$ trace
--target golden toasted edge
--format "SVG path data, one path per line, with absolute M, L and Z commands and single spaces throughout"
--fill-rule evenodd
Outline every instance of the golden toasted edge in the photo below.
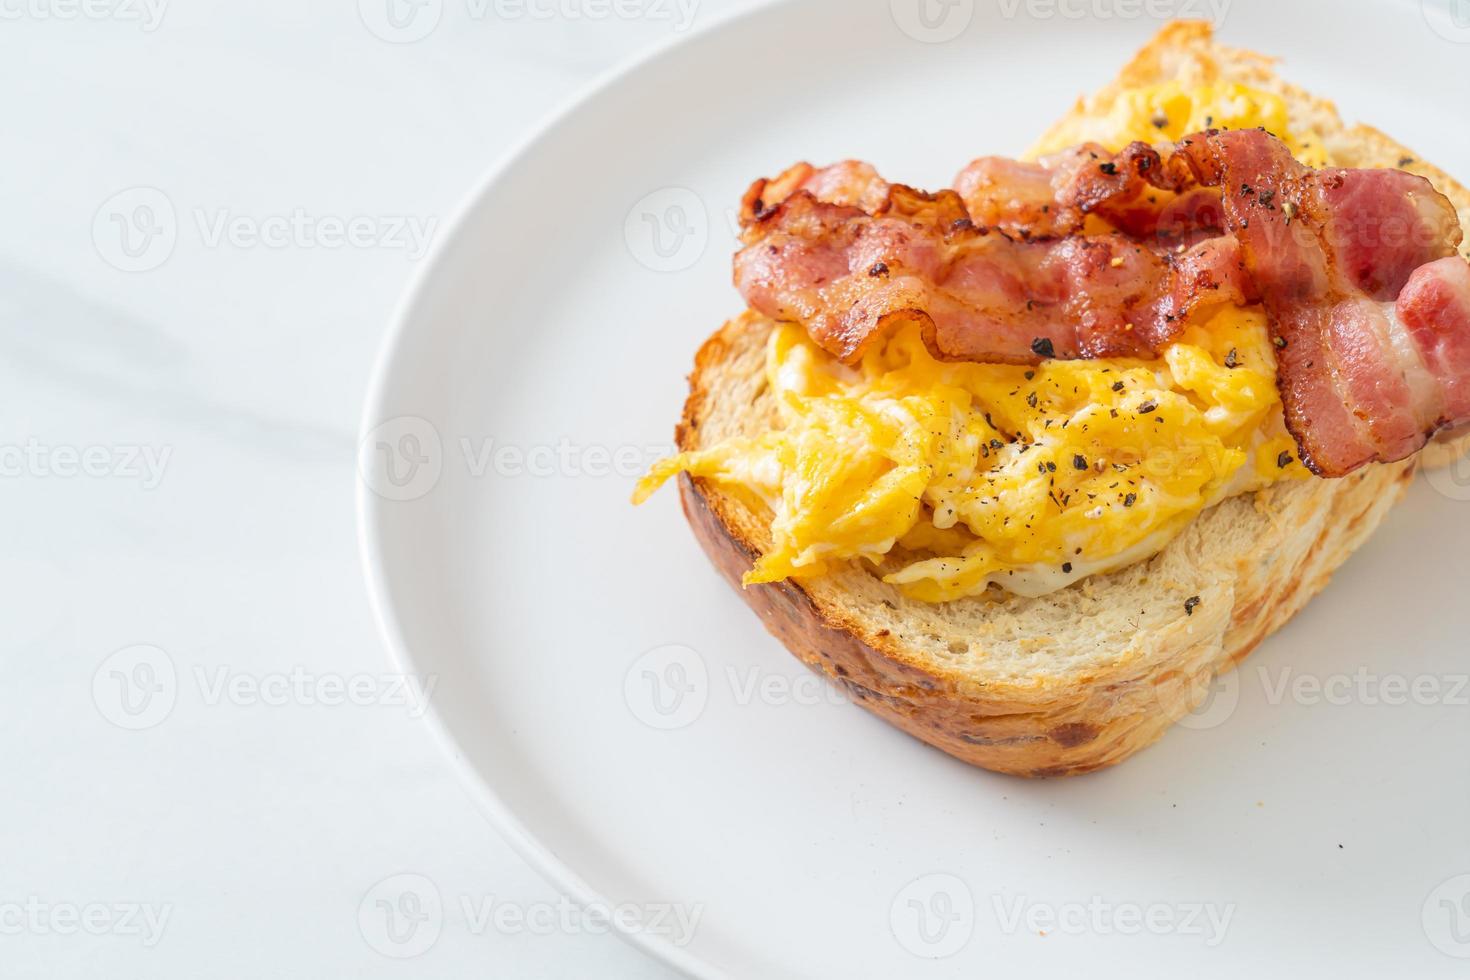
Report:
M 839 588 L 815 581 L 808 587 L 792 581 L 741 587 L 741 578 L 770 543 L 767 518 L 707 480 L 681 477 L 680 489 L 685 515 L 707 556 L 776 637 L 803 662 L 844 689 L 854 701 L 912 735 L 968 763 L 1004 773 L 1032 777 L 1073 775 L 1113 765 L 1152 743 L 1206 696 L 1211 678 L 1234 665 L 1302 608 L 1381 521 L 1413 475 L 1411 464 L 1369 468 L 1343 481 L 1315 481 L 1309 493 L 1255 495 L 1255 509 L 1271 511 L 1276 534 L 1247 553 L 1216 556 L 1227 568 L 1193 616 L 1180 613 L 1175 621 L 1137 641 L 1144 645 L 1077 673 L 1047 675 L 1030 685 L 985 681 L 931 658 L 873 620 L 863 609 L 846 608 Z M 725 389 L 719 373 L 754 345 L 762 347 L 774 324 L 748 313 L 727 324 L 700 348 L 677 438 L 681 450 L 702 448 L 701 429 Z M 958 601 L 996 616 L 1008 615 L 1001 606 L 979 598 Z M 1113 576 L 1100 576 L 1096 601 L 1108 602 Z M 855 562 L 851 574 L 870 575 Z M 740 410 L 764 411 L 755 403 Z

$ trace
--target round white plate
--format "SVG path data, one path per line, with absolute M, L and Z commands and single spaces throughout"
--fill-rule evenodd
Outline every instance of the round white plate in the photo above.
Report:
M 1100 85 L 1160 25 L 1150 11 L 1210 12 L 1211 0 L 928 0 L 783 3 L 705 31 L 621 74 L 548 126 L 475 194 L 403 306 L 367 410 L 360 509 L 365 562 L 389 643 L 408 670 L 438 676 L 432 722 L 493 821 L 552 879 L 582 903 L 621 908 L 621 928 L 656 955 L 698 977 L 1264 976 L 1466 976 L 1470 959 L 1470 726 L 1467 480 L 1456 472 L 1423 481 L 1322 597 L 1226 680 L 1206 707 L 1155 747 L 1105 774 L 1031 783 L 967 768 L 846 704 L 787 654 L 705 563 L 668 489 L 641 510 L 628 505 L 634 474 L 669 444 L 695 347 L 741 305 L 729 281 L 733 210 L 749 180 L 799 160 L 871 159 L 886 175 L 922 186 L 942 185 L 975 154 L 1019 151 L 1080 92 Z M 1470 177 L 1470 18 L 1406 3 L 1221 1 L 1225 40 L 1288 56 L 1288 76 L 1336 99 L 1347 117 L 1373 121 L 1462 177 Z

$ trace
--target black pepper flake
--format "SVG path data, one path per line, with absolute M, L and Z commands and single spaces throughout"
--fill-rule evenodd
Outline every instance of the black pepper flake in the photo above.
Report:
M 1237 349 L 1231 348 L 1225 357 L 1224 364 L 1227 368 L 1233 369 L 1237 367 L 1239 363 Z
M 1065 562 L 1062 566 L 1062 571 L 1067 574 L 1071 573 L 1073 569 L 1073 566 L 1071 562 Z
M 1167 127 L 1169 122 L 1168 117 L 1164 115 L 1154 117 L 1151 121 L 1153 126 L 1156 128 L 1162 129 Z
M 1103 174 L 1111 176 L 1117 174 L 1117 167 L 1115 163 L 1111 162 L 1104 162 L 1099 165 L 1099 169 Z
M 1024 372 L 1024 378 L 1029 381 L 1035 379 L 1035 371 L 1028 370 Z
M 1413 157 L 1406 156 L 1399 158 L 1398 165 L 1400 168 L 1409 166 L 1416 162 Z
M 870 277 L 881 277 L 889 274 L 889 267 L 885 262 L 879 261 L 869 268 L 868 273 Z
M 1290 452 L 1284 451 L 1279 454 L 1277 461 L 1278 468 L 1284 468 L 1293 462 L 1293 457 Z
M 1073 460 L 1074 468 L 1080 471 L 1085 471 L 1089 469 L 1090 465 L 1085 457 L 1081 454 L 1075 454 Z
M 1199 606 L 1201 602 L 1201 598 L 1198 596 L 1193 596 L 1186 600 L 1184 607 L 1187 615 L 1192 616 L 1195 608 Z
M 1039 356 L 1045 358 L 1053 358 L 1055 354 L 1053 341 L 1049 338 L 1042 337 L 1034 338 L 1031 344 L 1032 351 Z
M 1156 401 L 1148 400 L 1138 406 L 1137 410 L 1138 414 L 1145 415 L 1149 414 L 1155 411 L 1158 406 Z
M 1111 387 L 1111 391 L 1118 392 L 1124 390 L 1125 385 L 1123 381 L 1116 381 Z
M 990 446 L 992 449 L 999 450 L 1004 447 L 1004 443 L 997 439 L 992 439 L 990 442 Z
M 1037 393 L 1033 391 L 1027 395 L 1026 401 L 1029 406 L 1034 409 L 1037 407 L 1038 402 Z
M 1287 341 L 1283 336 L 1276 336 L 1272 338 L 1274 346 L 1279 350 L 1284 349 L 1288 346 Z
M 1129 492 L 1125 497 L 1123 502 L 1124 508 L 1130 508 L 1137 502 L 1137 494 Z
M 1055 462 L 1049 461 L 1045 464 L 1048 472 L 1056 472 L 1057 468 Z

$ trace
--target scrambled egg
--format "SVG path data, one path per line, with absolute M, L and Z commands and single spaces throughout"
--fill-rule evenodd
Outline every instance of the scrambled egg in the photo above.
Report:
M 1309 477 L 1284 426 L 1266 320 L 1258 309 L 1223 307 L 1196 321 L 1156 359 L 1049 360 L 1036 367 L 940 362 L 930 355 L 916 328 L 901 330 L 870 350 L 856 368 L 844 367 L 813 344 L 799 325 L 780 324 L 769 338 L 766 372 L 781 421 L 770 432 L 662 461 L 641 481 L 633 498 L 639 503 L 670 478 L 683 471 L 763 502 L 770 511 L 773 545 L 745 578 L 746 585 L 823 574 L 833 562 L 863 559 L 908 595 L 934 603 L 981 594 L 992 586 L 1034 597 L 1148 557 L 1161 549 L 1202 511 L 1224 499 L 1284 480 Z M 1133 139 L 1173 139 L 1208 125 L 1237 127 L 1265 125 L 1311 162 L 1315 140 L 1286 133 L 1286 109 L 1279 98 L 1232 84 L 1188 90 L 1172 84 L 1123 93 L 1110 114 L 1079 124 L 1038 153 L 1087 139 L 1118 147 Z
M 915 327 L 900 331 L 868 353 L 856 368 L 845 368 L 814 345 L 800 326 L 785 323 L 772 332 L 767 353 L 767 375 L 781 425 L 757 439 L 741 439 L 660 462 L 639 485 L 639 502 L 679 471 L 752 491 L 771 507 L 773 546 L 745 578 L 748 584 L 823 573 L 831 560 L 866 559 L 886 570 L 885 579 L 914 597 L 937 602 L 981 593 L 992 583 L 1019 594 L 1038 595 L 1153 554 L 1205 508 L 1228 496 L 1307 474 L 1284 427 L 1275 382 L 1275 361 L 1263 314 L 1228 307 L 1190 330 L 1157 360 L 1048 361 L 1036 367 L 940 362 L 930 355 Z
M 1058 127 L 1031 151 L 1032 157 L 1041 156 L 1085 142 L 1097 142 L 1116 152 L 1132 141 L 1150 142 L 1176 141 L 1189 134 L 1211 128 L 1238 129 L 1262 127 L 1283 140 L 1299 160 L 1315 169 L 1329 165 L 1328 153 L 1320 137 L 1308 131 L 1293 131 L 1284 99 L 1274 94 L 1235 83 L 1219 83 L 1188 87 L 1173 81 L 1159 85 L 1121 91 L 1107 113 L 1083 115 Z

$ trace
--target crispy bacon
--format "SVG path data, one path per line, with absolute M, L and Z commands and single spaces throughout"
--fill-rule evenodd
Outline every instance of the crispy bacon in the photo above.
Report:
M 1219 190 L 1206 187 L 1190 188 L 1182 194 L 1179 177 L 1170 174 L 1158 149 L 1138 142 L 1113 155 L 1097 144 L 1085 144 L 1031 163 L 996 157 L 980 157 L 962 170 L 953 183 L 975 222 L 1021 237 L 1050 237 L 1088 231 L 1087 218 L 1092 215 L 1104 220 L 1108 229 L 1133 235 L 1178 238 L 1220 228 Z
M 1294 160 L 1281 142 L 1255 130 L 1205 134 L 1183 141 L 1174 159 L 1197 181 L 1221 186 L 1226 226 L 1240 244 L 1242 258 L 1271 321 L 1278 353 L 1278 378 L 1288 426 L 1308 467 L 1322 475 L 1343 475 L 1369 462 L 1400 460 L 1418 451 L 1438 428 L 1460 421 L 1466 408 L 1447 396 L 1470 380 L 1470 362 L 1460 355 L 1470 336 L 1459 333 L 1470 292 L 1466 263 L 1454 255 L 1462 237 L 1455 209 L 1422 178 L 1392 170 L 1311 170 Z
M 747 247 L 736 256 L 735 283 L 756 310 L 805 325 L 816 342 L 848 363 L 898 322 L 917 321 L 934 355 L 945 359 L 1026 363 L 1042 359 L 1151 354 L 1175 337 L 1196 307 L 1262 302 L 1273 326 L 1287 423 L 1308 466 L 1321 475 L 1343 475 L 1370 461 L 1406 458 L 1440 427 L 1470 420 L 1470 267 L 1454 256 L 1461 237 L 1454 208 L 1422 178 L 1391 170 L 1309 170 L 1265 131 L 1208 131 L 1162 151 L 1139 142 L 1114 155 L 1088 145 L 1033 164 L 982 157 L 960 173 L 954 190 L 931 195 L 883 181 L 870 166 L 851 161 L 821 171 L 804 164 L 752 187 L 741 209 Z
M 1046 355 L 1063 358 L 1149 355 L 1178 333 L 1198 305 L 1248 302 L 1254 299 L 1235 241 L 1222 235 L 1195 243 L 1137 238 L 1117 233 L 1019 239 L 998 228 L 976 226 L 956 191 L 927 194 L 902 185 L 882 184 L 883 198 L 871 211 L 851 201 L 876 199 L 875 183 L 831 178 L 833 172 L 794 168 L 776 181 L 753 188 L 744 208 L 749 246 L 735 258 L 735 282 L 752 307 L 773 317 L 801 322 L 819 345 L 847 363 L 859 359 L 867 346 L 899 322 L 918 321 L 932 350 L 943 359 L 1031 363 Z M 811 188 L 838 187 L 833 200 L 822 199 Z

